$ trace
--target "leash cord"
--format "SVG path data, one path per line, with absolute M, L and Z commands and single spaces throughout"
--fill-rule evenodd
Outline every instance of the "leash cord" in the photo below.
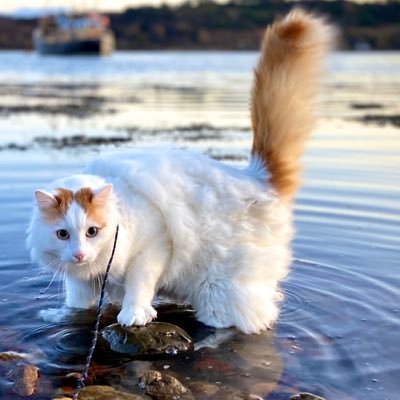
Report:
M 109 274 L 110 269 L 114 256 L 118 235 L 119 229 L 119 225 L 117 225 L 114 240 L 113 246 L 111 254 L 104 277 L 102 285 L 101 292 L 98 304 L 96 318 L 92 340 L 91 346 L 88 352 L 84 369 L 82 375 L 79 379 L 75 390 L 73 396 L 73 400 L 78 400 L 80 390 L 85 386 L 85 382 L 88 376 L 91 361 L 96 345 L 98 337 L 101 315 L 104 299 L 105 293 L 105 289 Z

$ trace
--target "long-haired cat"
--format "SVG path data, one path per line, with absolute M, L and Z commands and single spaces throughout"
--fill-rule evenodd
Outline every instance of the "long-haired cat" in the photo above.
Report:
M 296 9 L 266 29 L 260 58 L 255 71 L 251 111 L 254 137 L 249 166 L 242 170 L 228 166 L 197 153 L 171 149 L 159 150 L 132 150 L 103 155 L 95 159 L 82 173 L 55 181 L 44 190 L 35 191 L 36 203 L 27 239 L 33 261 L 44 267 L 51 266 L 65 270 L 66 302 L 68 307 L 85 308 L 94 306 L 98 299 L 100 286 L 111 250 L 116 227 L 121 227 L 107 291 L 110 301 L 121 305 L 118 321 L 121 325 L 143 325 L 157 316 L 151 302 L 157 293 L 166 294 L 193 306 L 201 322 L 216 327 L 236 327 L 247 333 L 259 332 L 270 326 L 277 318 L 280 298 L 279 281 L 287 275 L 291 258 L 290 243 L 292 236 L 291 204 L 299 179 L 299 161 L 305 140 L 313 124 L 312 104 L 322 60 L 331 38 L 330 28 L 321 20 Z

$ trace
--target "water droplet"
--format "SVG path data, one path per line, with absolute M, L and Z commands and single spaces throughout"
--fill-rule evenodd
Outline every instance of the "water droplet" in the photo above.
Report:
M 269 366 L 271 363 L 267 361 L 266 361 L 262 363 L 264 366 Z
M 177 355 L 178 353 L 178 349 L 175 347 L 171 346 L 166 349 L 166 354 L 171 355 Z

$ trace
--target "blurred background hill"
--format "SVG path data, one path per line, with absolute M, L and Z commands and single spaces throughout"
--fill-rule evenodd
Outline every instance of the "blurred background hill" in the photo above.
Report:
M 117 49 L 179 49 L 252 50 L 258 48 L 263 30 L 275 17 L 283 14 L 296 5 L 325 15 L 342 29 L 341 47 L 347 49 L 377 49 L 381 50 L 400 49 L 400 2 L 396 1 L 370 3 L 356 3 L 348 1 L 310 1 L 293 2 L 274 0 L 235 0 L 224 4 L 216 3 L 210 0 L 201 0 L 197 2 L 188 2 L 178 6 L 144 7 L 130 8 L 120 13 L 108 13 L 112 28 L 116 35 Z M 38 23 L 37 18 L 26 18 L 3 15 L 0 19 L 0 49 L 24 49 L 28 50 L 32 48 L 31 33 Z

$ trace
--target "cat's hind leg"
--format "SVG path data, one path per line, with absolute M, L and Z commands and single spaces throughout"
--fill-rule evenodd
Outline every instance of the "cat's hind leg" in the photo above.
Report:
M 234 326 L 245 333 L 258 333 L 265 329 L 270 328 L 278 316 L 279 311 L 278 304 L 281 296 L 277 290 L 276 285 L 269 285 L 265 282 L 260 282 L 243 284 L 236 282 L 223 282 L 220 284 L 214 282 L 212 283 L 203 283 L 193 303 L 198 320 L 210 326 L 218 328 L 225 328 Z

